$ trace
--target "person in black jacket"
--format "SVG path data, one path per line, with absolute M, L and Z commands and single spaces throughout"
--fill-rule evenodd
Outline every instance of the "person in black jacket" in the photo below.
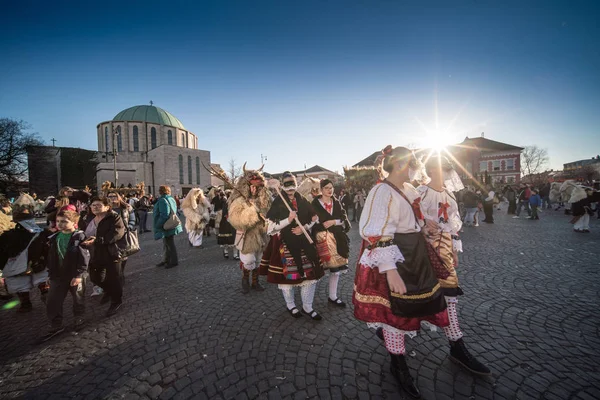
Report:
M 319 219 L 318 223 L 313 228 L 312 233 L 318 248 L 326 248 L 325 253 L 319 252 L 323 268 L 330 271 L 329 280 L 329 302 L 339 307 L 344 307 L 347 305 L 337 296 L 337 289 L 341 272 L 345 273 L 348 269 L 349 245 L 349 240 L 347 233 L 351 227 L 347 217 L 346 210 L 342 205 L 334 196 L 334 187 L 332 182 L 328 179 L 323 179 L 320 183 L 322 195 L 312 200 L 312 205 Z M 327 245 L 332 242 L 329 238 L 332 236 L 335 240 L 335 249 Z
M 123 236 L 125 232 L 125 226 L 120 216 L 115 212 L 111 210 L 111 205 L 107 198 L 94 197 L 91 203 L 91 212 L 80 228 L 85 232 L 87 238 L 83 245 L 91 252 L 90 267 L 90 277 L 93 283 L 101 287 L 105 293 L 100 304 L 107 303 L 110 299 L 111 303 L 106 316 L 112 316 L 119 310 L 122 304 L 122 292 L 121 265 L 117 243 Z
M 81 245 L 85 240 L 85 232 L 75 229 L 79 220 L 79 215 L 74 211 L 62 211 L 57 214 L 56 220 L 59 232 L 49 237 L 49 246 L 47 258 L 47 265 L 50 283 L 50 287 L 47 302 L 47 315 L 51 325 L 47 334 L 42 337 L 42 341 L 46 341 L 63 332 L 63 304 L 67 293 L 71 294 L 73 302 L 73 311 L 75 318 L 75 331 L 79 330 L 83 327 L 85 310 L 84 298 L 85 292 L 85 278 L 90 256 L 89 251 Z

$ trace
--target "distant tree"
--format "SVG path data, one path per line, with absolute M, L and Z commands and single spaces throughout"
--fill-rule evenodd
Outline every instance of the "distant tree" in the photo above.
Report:
M 227 172 L 230 178 L 232 183 L 236 181 L 237 179 L 241 174 L 242 167 L 238 166 L 234 158 L 229 159 L 229 166 Z
M 523 151 L 521 157 L 521 172 L 523 176 L 538 174 L 546 170 L 549 162 L 548 154 L 546 149 L 541 148 L 536 145 L 532 145 L 530 146 L 526 146 Z
M 43 145 L 37 133 L 30 133 L 25 131 L 32 129 L 25 121 L 6 118 L 0 118 L 0 191 L 5 191 L 16 183 L 26 178 L 27 174 L 27 146 Z

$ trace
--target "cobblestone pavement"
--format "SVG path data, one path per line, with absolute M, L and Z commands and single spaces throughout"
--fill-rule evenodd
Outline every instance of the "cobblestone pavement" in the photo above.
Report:
M 280 290 L 270 285 L 264 293 L 240 294 L 240 272 L 234 260 L 224 260 L 213 236 L 207 239 L 205 250 L 190 249 L 183 234 L 176 238 L 181 265 L 169 270 L 153 267 L 160 260 L 161 244 L 148 234 L 142 235 L 142 252 L 131 258 L 127 267 L 125 305 L 120 313 L 109 320 L 103 317 L 106 306 L 100 306 L 97 298 L 88 299 L 88 326 L 78 334 L 70 330 L 46 343 L 38 345 L 37 340 L 47 327 L 43 306 L 36 293 L 33 313 L 18 315 L 12 310 L 0 310 L 0 398 L 99 398 L 296 399 L 303 398 L 336 399 L 403 398 L 390 374 L 388 356 L 382 344 L 366 326 L 353 318 L 352 307 L 338 309 L 327 304 L 327 278 L 319 284 L 314 306 L 325 318 L 320 322 L 292 318 L 285 309 Z M 448 345 L 442 331 L 425 332 L 408 342 L 409 364 L 425 399 L 600 399 L 600 347 L 598 311 L 600 254 L 600 222 L 594 218 L 590 235 L 572 233 L 567 217 L 558 212 L 543 212 L 541 221 L 513 220 L 501 212 L 496 224 L 466 229 L 463 236 L 465 250 L 458 273 L 465 292 L 458 306 L 467 345 L 492 368 L 493 378 L 475 378 L 448 360 Z M 351 273 L 341 278 L 340 292 L 343 300 L 350 304 L 359 236 L 355 226 L 351 233 L 354 254 Z M 65 305 L 66 323 L 72 323 L 69 298 Z

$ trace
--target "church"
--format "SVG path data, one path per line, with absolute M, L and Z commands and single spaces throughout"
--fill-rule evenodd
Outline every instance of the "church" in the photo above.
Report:
M 211 182 L 211 177 L 202 164 L 210 166 L 210 151 L 198 149 L 198 137 L 184 126 L 181 121 L 164 109 L 154 106 L 151 101 L 151 105 L 141 105 L 128 108 L 118 113 L 110 120 L 97 124 L 98 156 L 100 162 L 97 167 L 97 185 L 99 190 L 104 181 L 115 182 L 115 168 L 116 170 L 116 186 L 134 186 L 141 182 L 145 183 L 147 194 L 157 195 L 159 186 L 166 185 L 170 187 L 173 195 L 185 196 L 192 187 L 208 187 Z

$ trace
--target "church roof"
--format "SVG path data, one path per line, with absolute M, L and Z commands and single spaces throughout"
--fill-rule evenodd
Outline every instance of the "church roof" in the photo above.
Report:
M 472 138 L 466 137 L 463 142 L 454 146 L 461 147 L 465 147 L 476 148 L 483 152 L 506 151 L 517 150 L 521 151 L 524 148 L 516 146 L 492 140 L 482 137 L 478 137 Z
M 115 121 L 140 121 L 176 127 L 185 130 L 185 128 L 181 122 L 175 116 L 163 109 L 152 105 L 140 105 L 128 108 L 118 113 L 112 120 Z

